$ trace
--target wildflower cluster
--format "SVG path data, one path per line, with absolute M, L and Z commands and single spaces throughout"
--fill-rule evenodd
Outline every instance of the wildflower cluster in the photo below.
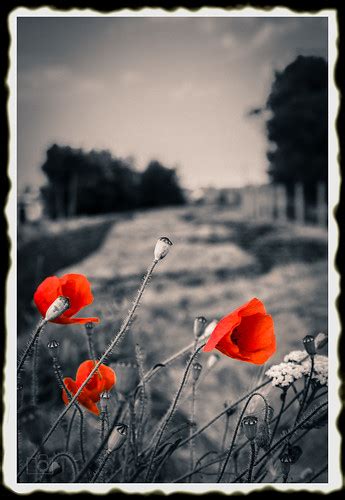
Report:
M 274 365 L 265 372 L 266 376 L 272 379 L 272 386 L 278 386 L 284 388 L 289 386 L 302 377 L 306 372 L 305 367 L 299 364 L 292 362 L 283 362 L 277 365 Z
M 221 354 L 241 362 L 263 365 L 276 351 L 276 339 L 273 319 L 259 299 L 253 298 L 220 319 L 209 322 L 202 316 L 196 317 L 192 329 L 193 343 L 145 373 L 141 348 L 137 346 L 134 362 L 112 358 L 112 352 L 128 331 L 141 298 L 157 264 L 166 257 L 172 245 L 168 237 L 159 238 L 154 250 L 152 264 L 148 269 L 126 318 L 101 356 L 97 357 L 93 346 L 94 324 L 101 321 L 96 317 L 79 318 L 74 316 L 82 309 L 93 302 L 91 286 L 86 277 L 78 274 L 67 274 L 61 277 L 52 276 L 45 279 L 35 291 L 34 302 L 43 317 L 18 366 L 18 390 L 24 379 L 19 377 L 32 350 L 36 359 L 39 336 L 44 326 L 49 322 L 57 324 L 83 324 L 86 330 L 90 360 L 75 360 L 79 365 L 74 378 L 63 376 L 58 354 L 62 342 L 51 340 L 48 345 L 65 406 L 40 443 L 38 447 L 25 462 L 30 465 L 59 426 L 65 430 L 66 442 L 58 444 L 64 451 L 58 451 L 36 479 L 40 482 L 49 475 L 59 476 L 64 473 L 59 460 L 68 461 L 73 482 L 90 482 L 103 481 L 108 472 L 107 482 L 154 482 L 159 479 L 162 468 L 176 450 L 187 444 L 190 448 L 190 463 L 183 475 L 175 481 L 191 480 L 200 471 L 215 464 L 218 482 L 246 464 L 238 458 L 241 448 L 249 444 L 249 465 L 234 481 L 246 476 L 247 482 L 262 481 L 261 468 L 256 472 L 255 468 L 261 461 L 279 451 L 286 483 L 291 465 L 297 461 L 298 447 L 289 444 L 287 433 L 282 443 L 283 451 L 273 440 L 283 413 L 286 395 L 290 386 L 304 376 L 308 376 L 306 387 L 299 401 L 300 407 L 291 436 L 300 427 L 308 430 L 306 423 L 318 410 L 305 417 L 304 409 L 308 407 L 315 392 L 328 383 L 328 357 L 313 353 L 327 340 L 323 333 L 316 339 L 309 335 L 306 351 L 291 351 L 280 364 L 272 366 L 265 372 L 273 385 L 284 389 L 281 407 L 276 418 L 272 418 L 275 410 L 264 394 L 258 391 L 270 382 L 266 380 L 237 401 L 225 404 L 225 409 L 202 426 L 198 421 L 196 392 L 220 360 Z M 151 389 L 147 387 L 156 374 L 188 351 L 192 351 L 176 393 L 168 408 L 152 427 L 152 412 Z M 211 451 L 198 458 L 196 453 L 195 438 L 223 416 L 227 417 L 220 450 Z M 187 436 L 183 437 L 183 427 L 171 429 L 177 409 L 187 393 L 190 385 L 191 403 L 187 427 Z M 84 447 L 84 425 L 94 429 L 99 425 L 100 440 L 92 440 Z M 244 402 L 235 426 L 228 424 L 242 402 Z M 22 478 L 27 468 L 22 466 L 18 473 L 18 479 Z M 257 403 L 252 403 L 254 398 L 260 402 L 261 410 L 257 412 Z M 213 461 L 207 462 L 204 458 L 212 453 Z M 231 441 L 227 436 L 233 426 L 234 430 Z M 79 449 L 82 463 L 74 453 Z M 313 379 L 312 395 L 307 394 Z M 64 419 L 71 408 L 70 419 Z M 79 433 L 73 432 L 79 424 Z

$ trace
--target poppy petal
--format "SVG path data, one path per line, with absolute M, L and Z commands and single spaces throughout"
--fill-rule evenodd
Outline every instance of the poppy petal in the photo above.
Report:
M 62 291 L 61 284 L 59 278 L 55 276 L 52 276 L 47 278 L 39 285 L 34 294 L 34 301 L 39 311 L 44 318 L 47 310 L 50 306 L 56 300 L 58 296 L 62 295 Z
M 71 378 L 70 377 L 66 377 L 65 379 L 64 377 L 64 383 L 68 391 L 73 395 L 77 392 L 77 385 L 75 381 Z M 67 404 L 69 403 L 69 399 L 67 394 L 65 390 L 63 388 L 62 394 L 62 398 L 65 404 Z
M 239 308 L 238 307 L 238 312 L 241 317 L 250 316 L 254 314 L 266 314 L 266 311 L 264 305 L 259 299 L 255 298 L 253 298 L 245 304 Z
M 79 310 L 93 302 L 93 296 L 91 292 L 91 287 L 89 282 L 85 276 L 80 274 L 66 274 L 60 278 L 60 281 L 63 295 L 69 298 L 71 306 L 64 314 L 65 317 L 70 317 L 77 313 Z
M 108 366 L 101 364 L 99 368 L 102 379 L 101 380 L 101 385 L 100 392 L 107 391 L 109 391 L 113 386 L 116 382 L 116 375 L 114 370 Z
M 83 324 L 90 323 L 88 322 L 99 323 L 100 321 L 101 320 L 97 317 L 81 318 L 72 318 L 66 317 L 62 314 L 60 317 L 55 320 L 51 321 L 59 324 L 77 324 L 75 323 Z
M 220 320 L 211 334 L 208 341 L 203 349 L 204 352 L 208 352 L 214 349 L 224 336 L 229 336 L 236 327 L 240 324 L 241 320 L 238 314 L 237 310 L 236 310 Z
M 90 374 L 94 367 L 96 363 L 96 361 L 91 360 L 87 360 L 80 364 L 80 365 L 77 371 L 76 378 L 76 382 L 79 387 L 81 386 Z M 89 391 L 97 390 L 98 386 L 98 382 L 99 374 L 96 372 L 91 378 L 87 384 L 86 387 Z
M 243 318 L 241 324 L 238 329 L 238 346 L 241 351 L 248 351 L 253 352 L 271 345 L 272 340 L 274 337 L 274 330 L 272 317 L 269 315 L 254 314 L 254 315 Z

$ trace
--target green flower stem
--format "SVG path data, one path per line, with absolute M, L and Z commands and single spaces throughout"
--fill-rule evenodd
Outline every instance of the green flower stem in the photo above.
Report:
M 40 334 L 43 330 L 46 324 L 47 324 L 47 320 L 43 319 L 41 319 L 41 320 L 34 331 L 26 347 L 18 364 L 17 369 L 17 375 L 18 375 L 22 368 L 27 358 L 31 352 L 33 348 L 36 341 L 37 341 Z
M 71 417 L 68 428 L 67 432 L 66 443 L 66 451 L 68 451 L 70 441 L 72 426 L 73 428 L 73 423 L 76 415 L 78 411 L 76 407 Z
M 34 342 L 33 347 L 33 351 L 32 382 L 32 404 L 33 408 L 37 408 L 37 401 L 38 385 L 37 381 L 38 367 L 38 352 L 39 346 L 38 341 L 38 337 L 37 337 Z
M 204 343 L 196 349 L 196 351 L 192 355 L 188 363 L 183 376 L 182 380 L 175 398 L 167 414 L 164 418 L 163 426 L 161 425 L 158 432 L 158 436 L 152 453 L 144 482 L 148 481 L 150 477 L 151 471 L 156 454 L 163 435 L 170 422 L 176 408 L 179 399 L 186 381 L 192 363 L 199 352 L 206 344 Z
M 103 470 L 110 456 L 110 453 L 106 452 L 105 452 L 103 457 L 97 470 L 91 480 L 91 484 L 92 483 L 96 482 L 97 479 Z
M 283 443 L 300 429 L 310 419 L 320 410 L 329 404 L 326 402 L 319 406 L 307 416 L 302 420 L 301 420 L 293 426 L 292 430 L 282 437 L 275 442 L 268 451 L 264 454 L 256 461 L 255 466 L 259 465 L 266 457 L 272 454 L 272 452 L 276 450 Z M 236 482 L 242 478 L 248 471 L 247 469 L 237 477 L 234 482 Z
M 75 402 L 74 405 L 79 414 L 80 418 L 79 434 L 80 438 L 80 450 L 83 462 L 85 462 L 84 443 L 84 418 L 83 411 L 78 402 Z M 54 355 L 52 355 L 54 371 L 58 381 L 60 388 L 65 391 L 69 400 L 72 400 L 72 395 L 67 388 L 63 380 L 63 376 L 59 365 L 57 357 Z
M 269 444 L 271 446 L 272 443 L 277 430 L 283 413 L 286 401 L 287 393 L 287 389 L 283 389 L 283 391 L 281 394 L 281 404 L 279 413 L 277 417 L 273 431 L 271 437 Z
M 248 477 L 247 482 L 250 483 L 252 482 L 252 475 L 255 461 L 256 455 L 256 449 L 255 440 L 251 441 L 250 444 L 251 451 L 250 458 L 250 462 L 249 466 Z
M 26 465 L 29 465 L 35 458 L 37 456 L 41 449 L 55 431 L 64 416 L 70 409 L 77 399 L 86 385 L 100 366 L 109 355 L 117 344 L 121 341 L 127 331 L 144 291 L 157 264 L 158 260 L 155 259 L 149 268 L 138 291 L 136 298 L 126 318 L 122 324 L 118 333 L 116 334 L 114 339 L 95 365 L 88 376 L 81 385 L 75 394 L 58 417 L 49 430 L 38 447 L 32 454 L 28 460 Z M 18 473 L 17 478 L 21 477 L 25 470 L 24 466 Z
M 314 370 L 314 355 L 310 356 L 311 360 L 311 367 L 310 372 L 304 393 L 301 405 L 298 413 L 296 418 L 295 425 L 298 422 L 303 412 L 305 403 L 306 403 L 307 398 Z
M 222 467 L 220 474 L 219 474 L 217 479 L 217 483 L 221 482 L 232 453 L 235 442 L 238 432 L 240 426 L 244 415 L 247 408 L 249 404 L 253 397 L 258 396 L 262 398 L 265 404 L 265 421 L 267 421 L 268 408 L 268 404 L 265 397 L 261 394 L 257 392 L 252 394 L 251 395 L 245 404 L 237 423 L 231 444 L 228 451 L 227 455 Z
M 259 465 L 268 455 L 272 453 L 272 451 L 279 447 L 286 439 L 294 434 L 298 430 L 322 408 L 328 404 L 324 403 L 309 415 L 302 420 L 297 426 L 294 426 L 292 430 L 287 433 L 287 435 L 278 440 L 263 456 L 254 463 L 254 467 L 255 466 Z M 212 465 L 216 464 L 220 461 L 224 459 L 224 457 L 220 456 L 215 459 L 203 465 L 196 469 L 192 472 L 187 473 L 181 476 L 172 482 L 175 483 L 182 481 L 188 477 L 192 474 L 199 472 Z M 233 482 L 239 481 L 244 475 L 248 473 L 248 469 L 244 470 Z

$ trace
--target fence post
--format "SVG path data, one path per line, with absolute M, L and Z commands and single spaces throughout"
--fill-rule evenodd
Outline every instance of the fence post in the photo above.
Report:
M 326 193 L 326 188 L 324 183 L 318 183 L 317 186 L 317 221 L 320 226 L 325 227 L 327 226 L 327 214 Z
M 294 205 L 295 221 L 301 224 L 304 224 L 305 220 L 305 202 L 304 197 L 303 184 L 301 183 L 297 183 L 295 184 L 294 195 Z

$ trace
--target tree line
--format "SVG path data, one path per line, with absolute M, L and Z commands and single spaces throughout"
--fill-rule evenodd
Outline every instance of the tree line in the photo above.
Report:
M 176 169 L 166 167 L 156 160 L 152 160 L 143 172 L 136 171 L 131 158 L 124 159 L 113 155 L 108 151 L 91 150 L 87 153 L 83 150 L 55 144 L 47 149 L 46 160 L 41 167 L 47 178 L 47 184 L 41 188 L 42 197 L 47 215 L 53 219 L 70 217 L 77 215 L 91 215 L 170 205 L 179 205 L 185 203 L 185 198 L 183 190 L 180 185 Z

